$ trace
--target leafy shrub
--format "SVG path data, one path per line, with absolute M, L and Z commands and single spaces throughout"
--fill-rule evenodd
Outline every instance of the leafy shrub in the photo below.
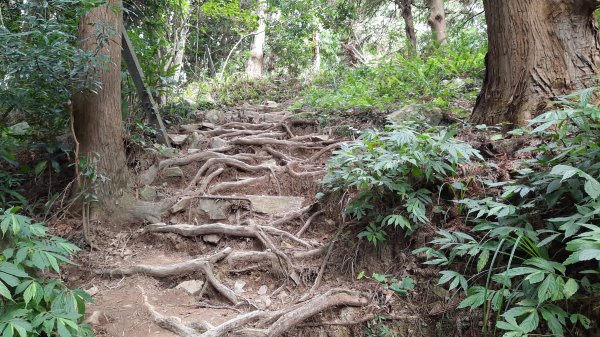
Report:
M 107 59 L 79 49 L 75 46 L 77 41 L 76 34 L 79 15 L 99 1 L 84 0 L 50 0 L 48 1 L 21 1 L 9 3 L 5 25 L 0 25 L 0 81 L 0 110 L 3 114 L 2 123 L 7 120 L 8 112 L 16 112 L 20 116 L 25 117 L 34 130 L 42 136 L 52 136 L 65 129 L 67 120 L 67 106 L 74 91 L 97 88 L 98 83 L 89 76 L 95 67 L 103 67 Z M 102 40 L 108 37 L 103 37 L 98 34 Z
M 383 110 L 396 104 L 429 103 L 444 109 L 450 108 L 453 102 L 459 100 L 473 100 L 478 90 L 483 73 L 486 48 L 479 36 L 463 35 L 454 40 L 449 46 L 440 49 L 426 58 L 415 56 L 408 57 L 398 54 L 390 60 L 373 65 L 368 65 L 351 69 L 344 67 L 324 73 L 314 84 L 305 91 L 303 99 L 297 104 L 316 108 L 326 112 L 331 112 L 353 108 Z
M 474 225 L 470 233 L 439 231 L 439 237 L 432 241 L 433 247 L 418 249 L 430 257 L 428 264 L 459 267 L 465 271 L 443 270 L 439 284 L 450 283 L 450 289 L 461 289 L 469 295 L 460 303 L 459 308 L 483 308 L 485 318 L 491 310 L 496 313 L 495 329 L 505 330 L 504 336 L 523 336 L 538 330 L 550 330 L 553 336 L 565 336 L 565 327 L 578 325 L 588 329 L 593 323 L 585 314 L 585 306 L 574 305 L 579 299 L 598 295 L 600 291 L 600 228 L 597 224 L 600 210 L 600 107 L 589 105 L 589 100 L 595 88 L 580 93 L 577 101 L 575 95 L 561 99 L 562 108 L 544 114 L 530 121 L 529 130 L 517 130 L 512 133 L 519 135 L 524 134 L 542 139 L 543 144 L 523 150 L 533 152 L 535 158 L 521 163 L 514 180 L 487 184 L 502 189 L 502 194 L 481 199 L 466 199 L 458 201 L 468 209 L 468 221 Z
M 295 95 L 294 87 L 294 83 L 287 83 L 287 80 L 267 79 L 250 79 L 244 78 L 240 79 L 230 78 L 216 88 L 215 96 L 220 103 L 227 105 L 234 105 L 246 102 L 251 103 L 262 103 L 266 100 L 272 100 L 278 102 L 285 100 Z
M 458 165 L 469 162 L 472 157 L 480 157 L 478 152 L 468 145 L 453 138 L 454 132 L 438 130 L 430 133 L 418 133 L 415 127 L 406 125 L 389 127 L 385 132 L 368 131 L 363 134 L 358 141 L 346 144 L 328 162 L 328 174 L 324 181 L 324 186 L 334 191 L 353 193 L 352 201 L 344 211 L 358 220 L 368 223 L 367 228 L 359 235 L 376 245 L 386 239 L 385 229 L 390 226 L 402 228 L 408 235 L 416 230 L 419 224 L 428 223 L 427 207 L 431 202 L 432 189 L 446 177 L 455 174 Z M 400 205 L 390 210 L 389 205 Z
M 43 224 L 33 223 L 30 218 L 17 214 L 17 209 L 13 208 L 0 213 L 0 248 L 2 252 L 0 259 L 0 332 L 2 336 L 32 337 L 41 335 L 66 337 L 71 336 L 92 336 L 92 331 L 87 325 L 79 325 L 85 310 L 85 302 L 91 302 L 90 296 L 80 289 L 69 290 L 61 280 L 47 277 L 51 271 L 60 274 L 61 265 L 71 263 L 70 256 L 79 249 L 65 240 L 48 234 L 48 230 Z
M 12 206 L 20 203 L 22 204 L 27 203 L 25 199 L 18 191 L 18 187 L 20 187 L 23 179 L 22 175 L 5 169 L 17 167 L 18 163 L 15 154 L 17 149 L 18 149 L 22 146 L 22 142 L 11 132 L 10 128 L 7 128 L 0 126 L 0 205 Z

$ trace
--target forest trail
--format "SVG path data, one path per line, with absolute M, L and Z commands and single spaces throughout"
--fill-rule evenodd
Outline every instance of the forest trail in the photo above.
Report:
M 181 126 L 171 137 L 179 152 L 173 158 L 163 159 L 139 174 L 138 198 L 149 201 L 162 200 L 164 212 L 160 223 L 136 227 L 110 225 L 94 235 L 99 250 L 82 254 L 80 262 L 87 271 L 72 271 L 68 280 L 91 292 L 95 302 L 88 311 L 98 336 L 131 337 L 160 336 L 363 336 L 364 325 L 379 316 L 406 322 L 400 335 L 429 335 L 425 333 L 412 334 L 415 328 L 425 329 L 418 315 L 405 304 L 400 311 L 391 307 L 395 299 L 381 290 L 356 281 L 356 257 L 346 255 L 348 244 L 356 241 L 345 233 L 339 203 L 327 206 L 316 199 L 329 155 L 346 140 L 336 135 L 332 128 L 322 128 L 313 120 L 296 118 L 273 102 L 226 112 L 212 110 L 199 117 L 197 122 Z

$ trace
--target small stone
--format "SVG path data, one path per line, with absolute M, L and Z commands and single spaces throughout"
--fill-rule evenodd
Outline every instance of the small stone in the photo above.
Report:
M 188 150 L 188 154 L 194 154 L 199 152 L 202 150 L 198 149 L 191 148 L 189 149 Z
M 268 297 L 266 297 L 264 301 L 266 309 L 267 308 L 269 308 L 271 306 L 272 302 L 270 298 Z
M 98 287 L 94 286 L 92 286 L 92 287 L 86 290 L 86 293 L 92 297 L 96 295 L 99 291 Z
M 279 107 L 279 104 L 276 102 L 268 100 L 268 101 L 265 102 L 265 107 L 269 109 L 275 109 Z
M 147 185 L 143 187 L 139 193 L 139 196 L 141 200 L 146 201 L 155 201 L 157 197 L 157 191 L 155 187 L 149 186 Z
M 153 183 L 156 178 L 158 174 L 158 166 L 156 165 L 151 165 L 147 170 L 140 174 L 139 179 L 141 185 L 149 185 Z
M 282 291 L 281 292 L 277 294 L 277 298 L 281 300 L 282 300 L 288 297 L 290 295 L 287 293 L 288 292 L 284 290 Z
M 190 149 L 199 149 L 201 146 L 204 141 L 205 143 L 205 137 L 201 135 L 197 132 L 192 132 L 189 138 L 189 145 L 188 154 Z
M 191 133 L 198 130 L 202 128 L 202 124 L 198 123 L 193 123 L 195 124 L 188 124 L 182 125 L 180 126 L 180 130 L 186 132 Z
M 221 123 L 225 121 L 225 117 L 222 111 L 216 110 L 210 110 L 205 113 L 205 118 L 208 122 L 216 124 Z
M 212 149 L 216 149 L 225 147 L 229 145 L 228 142 L 218 137 L 213 137 L 210 142 L 210 143 L 209 147 Z
M 176 289 L 181 289 L 187 292 L 192 295 L 196 295 L 199 294 L 203 287 L 204 283 L 204 281 L 198 280 L 189 280 L 183 282 L 176 286 Z
M 204 235 L 203 237 L 203 241 L 207 243 L 214 244 L 214 245 L 218 244 L 221 239 L 221 236 L 219 235 L 214 234 L 210 234 L 208 235 Z
M 207 122 L 200 123 L 202 124 L 200 125 L 204 128 L 211 129 L 215 129 L 216 127 L 217 126 L 213 123 Z
M 265 295 L 268 291 L 268 287 L 265 285 L 263 285 L 259 288 L 258 293 L 260 295 Z
M 268 196 L 248 195 L 247 198 L 251 201 L 254 211 L 261 213 L 272 215 L 278 215 L 301 210 L 304 198 L 300 197 L 282 196 Z
M 94 326 L 97 326 L 109 323 L 109 321 L 106 315 L 101 311 L 94 311 L 88 318 L 84 320 L 84 323 L 87 323 Z
M 241 293 L 245 292 L 244 289 L 243 289 L 246 284 L 247 283 L 241 280 L 236 280 L 234 284 L 234 291 L 237 293 Z
M 181 135 L 169 134 L 169 138 L 170 138 L 173 145 L 181 145 L 185 143 L 188 137 L 188 135 Z
M 133 255 L 133 251 L 129 249 L 127 249 L 117 254 L 122 258 L 127 259 L 129 257 Z
M 184 197 L 171 207 L 170 212 L 174 214 L 175 214 L 183 210 L 188 208 L 192 199 L 191 197 Z
M 271 159 L 266 161 L 265 161 L 261 164 L 268 166 L 277 166 L 277 161 L 275 159 Z
M 183 172 L 180 167 L 168 167 L 163 171 L 165 176 L 168 177 L 183 177 Z
M 231 203 L 227 201 L 218 200 L 210 199 L 201 199 L 198 203 L 198 209 L 202 212 L 207 214 L 211 220 L 224 220 L 228 218 L 228 214 L 231 207 Z

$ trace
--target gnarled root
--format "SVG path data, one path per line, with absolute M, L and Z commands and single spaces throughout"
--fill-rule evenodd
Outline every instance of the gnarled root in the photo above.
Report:
M 308 319 L 322 312 L 335 307 L 344 306 L 360 307 L 368 305 L 368 299 L 358 293 L 342 289 L 333 289 L 308 301 L 286 310 L 272 311 L 266 311 L 258 310 L 243 314 L 214 327 L 207 322 L 188 324 L 182 323 L 180 319 L 175 317 L 167 317 L 157 312 L 155 308 L 150 304 L 142 289 L 145 307 L 151 314 L 157 325 L 182 337 L 211 337 L 232 336 L 277 337 L 298 326 Z M 202 334 L 197 330 L 203 330 Z
M 128 267 L 108 269 L 97 271 L 98 274 L 105 275 L 114 275 L 129 276 L 137 274 L 143 274 L 158 278 L 162 278 L 181 275 L 199 271 L 205 275 L 207 282 L 229 301 L 236 305 L 241 302 L 238 296 L 230 289 L 221 283 L 216 277 L 213 271 L 212 265 L 226 257 L 233 250 L 229 247 L 209 257 L 203 257 L 183 262 L 166 265 L 136 265 Z

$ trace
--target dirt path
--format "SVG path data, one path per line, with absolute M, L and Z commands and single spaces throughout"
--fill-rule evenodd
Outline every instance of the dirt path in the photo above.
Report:
M 182 126 L 172 138 L 180 149 L 175 156 L 156 163 L 141 174 L 138 192 L 140 199 L 162 202 L 164 210 L 161 223 L 132 226 L 111 224 L 95 235 L 100 251 L 81 254 L 81 268 L 67 275 L 70 282 L 93 293 L 95 302 L 88 310 L 98 336 L 144 337 L 149 336 L 304 336 L 364 336 L 364 324 L 380 316 L 404 322 L 404 334 L 417 336 L 428 335 L 416 312 L 396 303 L 400 309 L 392 309 L 386 294 L 364 287 L 364 283 L 353 284 L 353 278 L 339 274 L 342 222 L 332 211 L 320 205 L 315 198 L 325 171 L 325 163 L 331 152 L 345 140 L 321 129 L 314 121 L 290 118 L 289 113 L 272 104 L 235 114 L 212 111 L 197 123 Z

